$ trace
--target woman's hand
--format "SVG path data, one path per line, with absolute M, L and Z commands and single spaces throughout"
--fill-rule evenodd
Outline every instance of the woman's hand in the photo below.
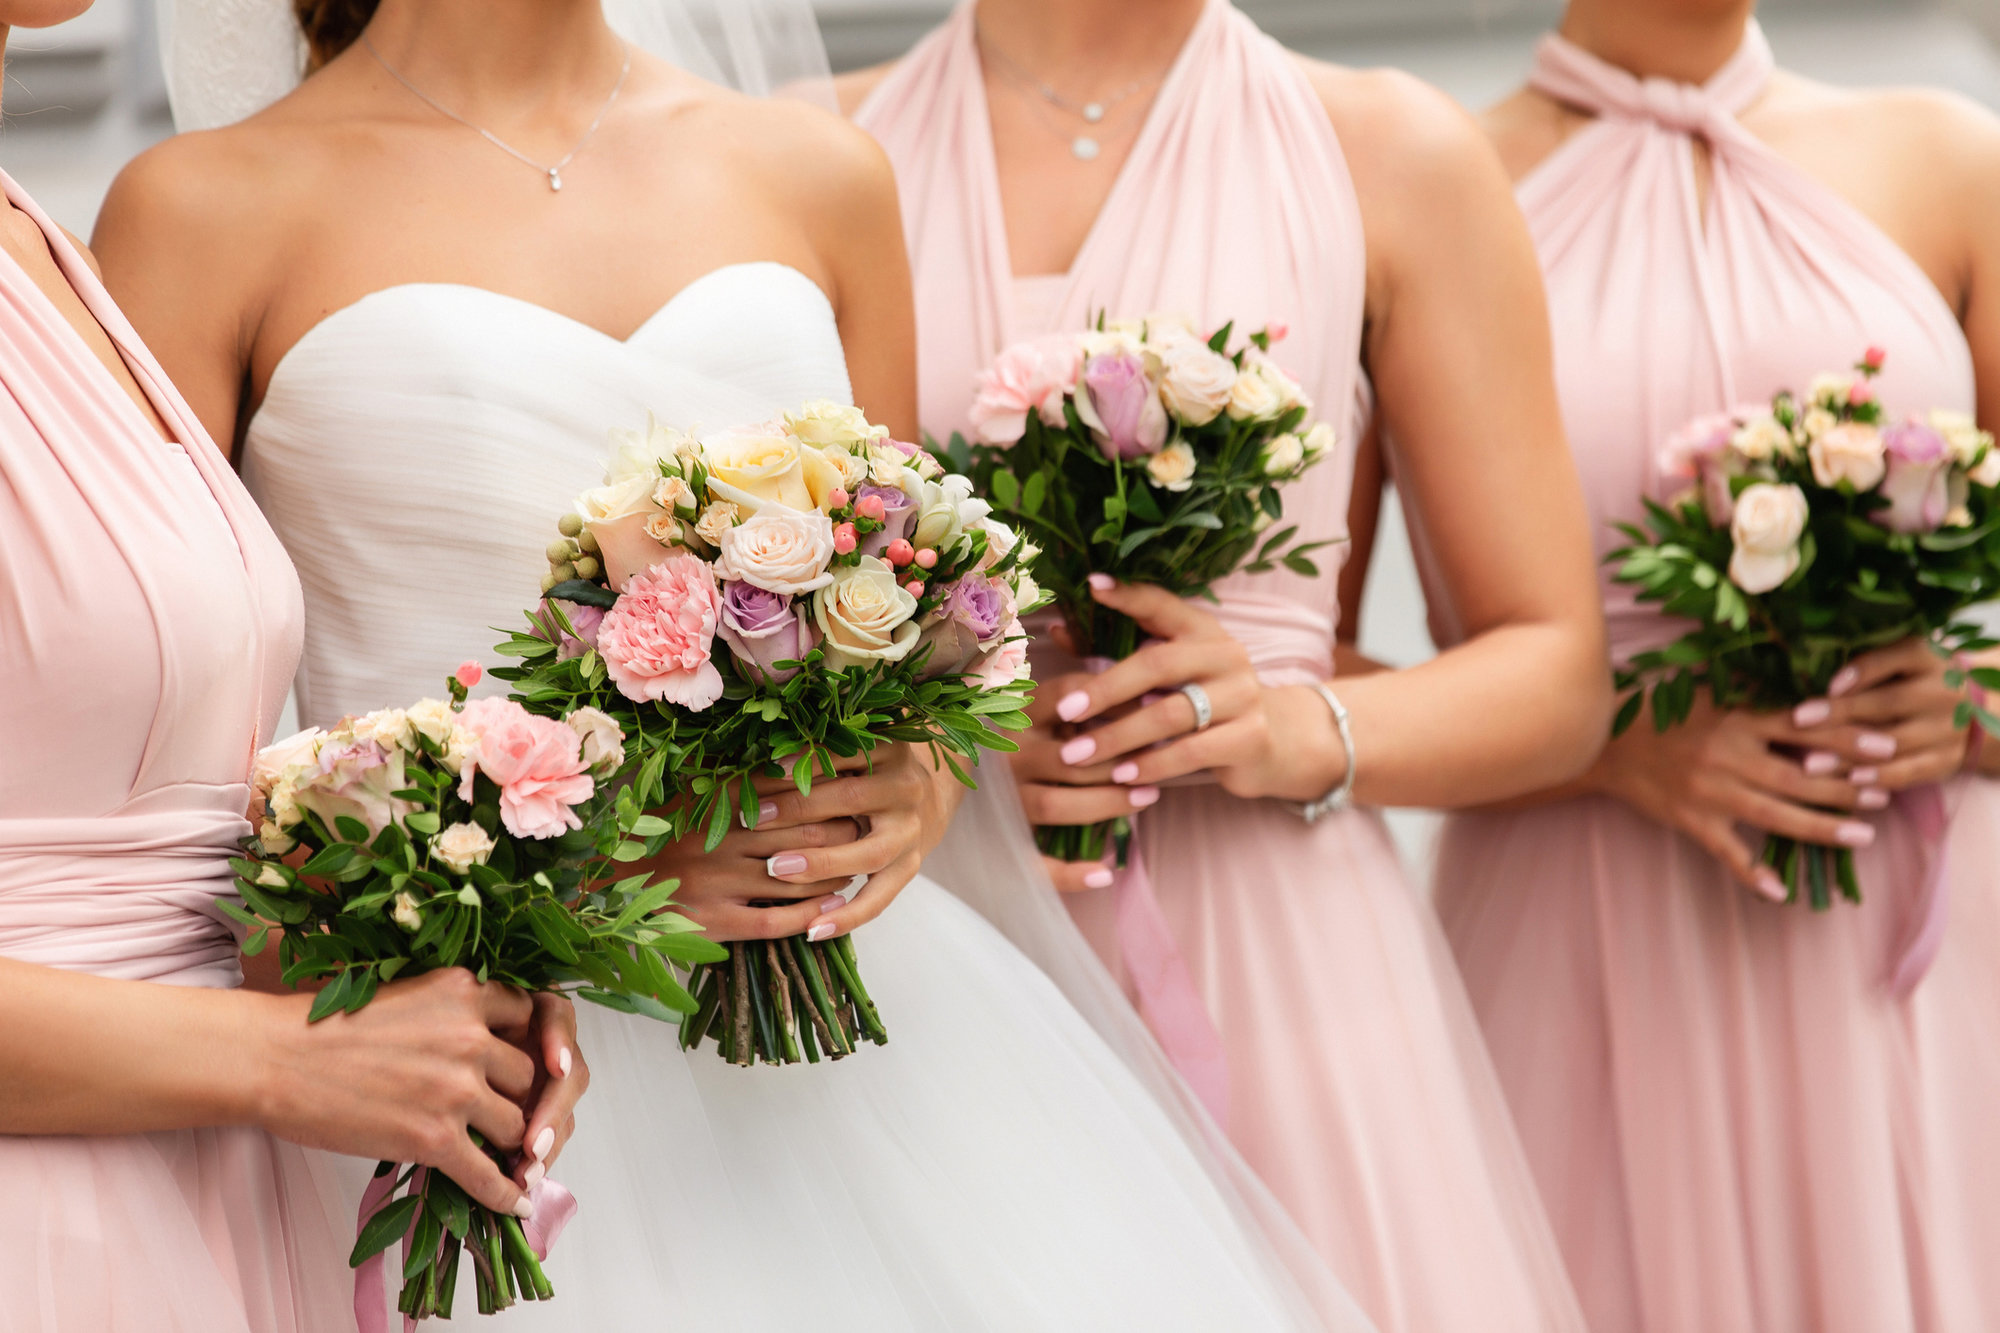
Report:
M 1655 821 L 1687 834 L 1726 866 L 1739 883 L 1777 902 L 1788 894 L 1776 871 L 1758 861 L 1736 830 L 1738 823 L 1805 842 L 1859 848 L 1871 845 L 1876 831 L 1866 822 L 1826 811 L 1878 810 L 1888 805 L 1888 793 L 1818 759 L 1804 763 L 1775 747 L 1812 750 L 1813 737 L 1786 714 L 1717 709 L 1704 699 L 1697 702 L 1688 720 L 1661 733 L 1645 717 L 1605 749 L 1587 781 L 1591 787 L 1622 800 Z
M 1793 710 L 1792 719 L 1809 751 L 1805 759 L 1809 769 L 1846 769 L 1855 785 L 1897 790 L 1948 779 L 1964 765 L 1970 734 L 1956 724 L 1955 712 L 1967 697 L 1964 687 L 1953 688 L 1944 678 L 1951 665 L 1923 639 L 1912 639 L 1860 656 L 1836 674 L 1824 699 L 1807 701 Z
M 574 1047 L 573 1031 L 537 1013 L 537 1000 L 499 983 L 480 983 L 462 968 L 384 985 L 363 1010 L 307 1023 L 312 997 L 256 998 L 263 1018 L 251 1067 L 257 1072 L 255 1120 L 275 1135 L 308 1146 L 360 1157 L 420 1164 L 442 1170 L 488 1208 L 527 1216 L 526 1194 L 470 1138 L 468 1128 L 502 1151 L 520 1151 L 528 1121 L 521 1107 L 536 1087 L 537 1061 L 520 1046 L 539 1030 L 548 1039 L 543 1048 Z M 545 1118 L 559 1113 L 566 1124 L 573 1100 L 560 1095 L 537 1109 Z M 562 1082 L 584 1082 L 574 1072 Z
M 575 1132 L 574 1108 L 589 1086 L 590 1074 L 577 1042 L 577 1024 L 573 1002 L 565 996 L 540 992 L 532 997 L 533 1015 L 519 1044 L 535 1061 L 534 1083 L 524 1104 L 530 1108 L 523 1138 L 524 1150 L 516 1164 L 513 1179 L 525 1190 L 533 1190 Z
M 797 792 L 790 779 L 761 779 L 756 783 L 761 799 L 756 829 L 733 826 L 713 852 L 705 852 L 700 831 L 666 847 L 660 856 L 640 864 L 659 878 L 678 878 L 673 905 L 717 941 L 781 939 L 803 933 L 825 914 L 846 905 L 840 894 L 852 876 L 838 873 L 807 879 L 779 879 L 775 872 L 794 863 L 786 859 L 856 843 L 861 835 L 858 823 L 814 810 L 803 817 L 781 820 L 786 796 Z M 814 783 L 815 796 L 825 783 Z M 755 906 L 780 901 L 780 906 Z

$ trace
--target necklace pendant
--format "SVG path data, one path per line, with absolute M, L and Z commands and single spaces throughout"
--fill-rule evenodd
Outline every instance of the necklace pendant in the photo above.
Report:
M 1100 122 L 1105 116 L 1105 107 L 1099 103 L 1093 102 L 1082 106 L 1081 115 L 1086 121 L 1094 124 Z
M 1100 143 L 1094 138 L 1087 135 L 1080 135 L 1075 138 L 1070 145 L 1073 156 L 1078 160 L 1086 162 L 1096 159 L 1100 152 Z
M 549 183 L 552 192 L 561 192 L 563 185 L 558 168 L 548 168 Z

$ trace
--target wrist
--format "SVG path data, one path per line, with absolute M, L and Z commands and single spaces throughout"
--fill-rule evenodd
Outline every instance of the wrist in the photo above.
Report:
M 218 1123 L 254 1125 L 276 1134 L 280 1125 L 291 1123 L 298 1096 L 295 1071 L 300 1067 L 299 1045 L 308 1027 L 306 1019 L 311 996 L 277 996 L 240 990 L 233 993 L 246 1009 L 233 1040 L 227 1046 L 235 1057 L 221 1084 Z
M 1349 783 L 1350 746 L 1343 737 L 1334 704 L 1314 686 L 1280 687 L 1286 700 L 1273 735 L 1299 737 L 1304 743 L 1282 747 L 1298 757 L 1282 795 L 1305 806 L 1322 801 Z

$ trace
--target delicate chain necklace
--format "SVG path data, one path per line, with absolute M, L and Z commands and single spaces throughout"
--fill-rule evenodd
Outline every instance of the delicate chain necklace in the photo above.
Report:
M 1049 84 L 1036 78 L 1020 63 L 995 46 L 982 31 L 975 29 L 977 43 L 1002 69 L 1008 76 L 1032 91 L 1049 105 L 1059 110 L 1079 117 L 1089 125 L 1095 125 L 1103 121 L 1110 110 L 1128 98 L 1163 80 L 1172 63 L 1157 73 L 1138 79 L 1102 98 L 1080 103 L 1064 96 Z M 1102 144 L 1094 134 L 1086 132 L 1075 135 L 1070 142 L 1071 152 L 1079 161 L 1091 161 L 1100 155 Z
M 624 58 L 618 78 L 596 117 L 568 153 L 554 164 L 544 164 L 513 147 L 488 130 L 468 120 L 440 104 L 422 91 L 383 57 L 364 33 L 359 40 L 382 68 L 425 104 L 450 119 L 475 131 L 492 144 L 518 160 L 546 174 L 552 191 L 560 192 L 564 186 L 560 173 L 590 141 L 619 96 L 631 67 L 631 47 L 620 38 Z

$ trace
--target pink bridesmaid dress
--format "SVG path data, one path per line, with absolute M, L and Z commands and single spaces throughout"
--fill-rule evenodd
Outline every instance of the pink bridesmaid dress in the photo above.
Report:
M 1817 914 L 1746 893 L 1695 843 L 1606 797 L 1581 797 L 1522 812 L 1462 814 L 1449 820 L 1437 866 L 1437 901 L 1591 1327 L 1601 1333 L 1935 1333 L 2000 1329 L 2000 855 L 2000 819 L 1990 782 L 1959 780 L 1948 935 L 1928 974 L 1902 999 L 1888 980 L 1922 923 L 1927 845 L 1899 807 L 1873 819 L 1878 841 L 1859 857 L 1866 902 Z M 1893 411 L 1974 407 L 1973 361 L 1952 311 L 1919 267 L 1848 203 L 1752 137 L 1734 117 L 1761 94 L 1774 68 L 1769 47 L 1753 23 L 1738 54 L 1703 87 L 1636 79 L 1555 36 L 1543 40 L 1531 82 L 1550 97 L 1597 117 L 1522 181 L 1519 191 L 1547 274 L 1563 408 L 1603 551 L 1621 541 L 1609 523 L 1639 518 L 1641 493 L 1658 493 L 1655 449 L 1686 421 L 1850 365 L 1871 344 L 1889 352 L 1880 394 Z M 1679 628 L 1607 581 L 1604 596 L 1615 657 L 1672 639 Z M 1704 206 L 1692 167 L 1695 142 L 1709 148 L 1713 177 Z M 1440 639 L 1452 639 L 1449 609 L 1433 599 Z
M 41 227 L 62 268 L 181 444 L 164 440 L 33 280 L 13 261 L 0 256 L 0 737 L 0 957 L 160 985 L 226 987 L 240 984 L 237 941 L 213 900 L 232 883 L 226 860 L 245 833 L 250 755 L 275 722 L 299 651 L 302 609 L 293 569 L 246 492 L 72 245 L 3 173 L 6 195 Z M 0 1329 L 23 1333 L 320 1333 L 353 1328 L 344 1256 L 353 1232 L 324 1159 L 251 1127 L 220 1127 L 117 1136 L 0 1136 Z
M 1239 800 L 1211 785 L 1174 787 L 1134 824 L 1164 922 L 1197 993 L 1189 1006 L 1220 1035 L 1228 1134 L 1374 1320 L 1391 1333 L 1570 1329 L 1581 1324 L 1462 990 L 1432 916 L 1405 877 L 1379 816 L 1355 810 L 1310 827 L 1280 802 Z M 1358 205 L 1330 119 L 1296 60 L 1225 2 L 1208 6 L 1166 80 L 1115 186 L 1069 273 L 1012 277 L 970 3 L 917 46 L 856 116 L 885 146 L 897 170 L 918 295 L 921 420 L 940 439 L 966 427 L 974 374 L 1007 343 L 1111 315 L 1181 312 L 1208 326 L 1288 326 L 1274 353 L 1342 433 L 1344 451 L 1286 492 L 1287 518 L 1315 538 L 1342 533 L 1365 394 L 1360 363 L 1366 259 Z M 1336 613 L 1335 547 L 1315 580 L 1286 572 L 1227 580 L 1218 613 L 1271 685 L 1330 678 Z M 1119 952 L 1118 887 L 1068 899 L 1075 919 L 1136 999 L 1169 1052 L 1185 1049 L 1186 1032 L 1165 1031 Z

